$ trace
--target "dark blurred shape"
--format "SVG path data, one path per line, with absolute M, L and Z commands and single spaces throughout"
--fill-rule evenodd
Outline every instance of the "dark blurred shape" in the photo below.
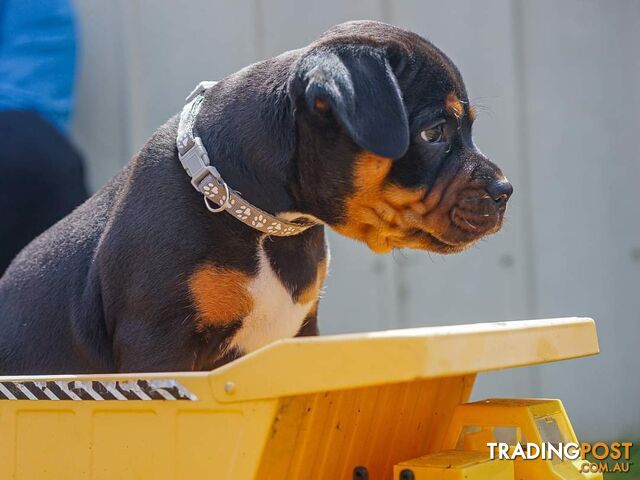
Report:
M 30 112 L 0 112 L 0 218 L 0 276 L 14 256 L 30 241 L 85 200 L 87 196 L 84 180 L 82 160 L 63 134 L 37 114 Z
M 29 241 L 67 214 L 87 197 L 82 160 L 67 138 L 66 130 L 73 106 L 73 91 L 76 60 L 76 39 L 73 8 L 68 0 L 0 0 L 0 277 L 13 258 Z

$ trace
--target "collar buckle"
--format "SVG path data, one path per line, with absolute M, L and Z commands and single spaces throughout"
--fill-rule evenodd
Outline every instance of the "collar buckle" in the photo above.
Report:
M 243 199 L 239 193 L 231 190 L 218 171 L 211 163 L 209 157 L 200 137 L 195 134 L 194 130 L 196 119 L 204 100 L 204 92 L 213 86 L 217 82 L 201 82 L 187 98 L 187 103 L 183 108 L 179 118 L 176 144 L 180 163 L 189 176 L 194 189 L 203 195 L 206 208 L 211 212 L 215 213 L 225 211 L 246 225 L 267 235 L 280 236 L 290 236 L 299 234 L 321 222 L 313 221 L 307 224 L 301 224 L 288 222 L 262 210 Z
M 210 165 L 210 160 L 206 150 L 203 145 L 200 137 L 195 137 L 189 149 L 185 152 L 178 155 L 180 162 L 184 169 L 191 178 L 191 183 L 194 188 L 199 191 L 199 184 L 206 176 L 210 174 L 216 179 L 221 180 L 221 176 L 217 169 Z

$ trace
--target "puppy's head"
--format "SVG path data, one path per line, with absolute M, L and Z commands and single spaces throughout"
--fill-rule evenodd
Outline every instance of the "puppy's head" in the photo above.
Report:
M 385 24 L 367 21 L 342 24 L 328 31 L 306 51 L 297 63 L 289 84 L 289 95 L 295 107 L 297 137 L 295 197 L 303 210 L 319 218 L 344 235 L 363 241 L 374 251 L 382 253 L 405 247 L 448 253 L 459 252 L 479 239 L 500 229 L 512 188 L 499 168 L 488 160 L 473 143 L 472 130 L 475 114 L 458 69 L 441 51 L 418 35 Z

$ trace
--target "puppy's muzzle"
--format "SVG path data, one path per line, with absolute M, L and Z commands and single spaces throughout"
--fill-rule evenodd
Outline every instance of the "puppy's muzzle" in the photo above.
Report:
M 450 212 L 451 221 L 457 227 L 473 236 L 491 233 L 499 228 L 506 208 L 507 203 L 513 192 L 513 187 L 506 178 L 502 177 L 491 181 L 483 188 L 472 188 L 466 189 L 459 193 L 457 202 Z

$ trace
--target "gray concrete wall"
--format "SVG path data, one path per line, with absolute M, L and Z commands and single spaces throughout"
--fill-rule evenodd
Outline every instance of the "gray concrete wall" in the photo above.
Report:
M 539 396 L 563 398 L 578 433 L 585 439 L 640 439 L 640 357 L 636 345 L 640 340 L 640 165 L 636 140 L 640 132 L 640 55 L 640 3 L 636 0 L 535 0 L 461 0 L 351 1 L 249 0 L 230 2 L 203 0 L 76 0 L 81 22 L 83 49 L 74 137 L 88 159 L 92 186 L 98 188 L 137 151 L 154 129 L 180 108 L 184 97 L 198 80 L 219 78 L 247 64 L 305 44 L 336 22 L 361 18 L 379 19 L 415 30 L 440 46 L 460 66 L 472 99 L 481 108 L 474 135 L 481 149 L 503 167 L 517 189 L 504 228 L 500 233 L 457 257 L 443 257 L 408 251 L 375 257 L 363 246 L 331 234 L 333 265 L 320 311 L 324 333 L 403 327 L 574 315 L 594 316 L 598 322 L 602 355 L 592 358 L 480 376 L 475 396 Z

